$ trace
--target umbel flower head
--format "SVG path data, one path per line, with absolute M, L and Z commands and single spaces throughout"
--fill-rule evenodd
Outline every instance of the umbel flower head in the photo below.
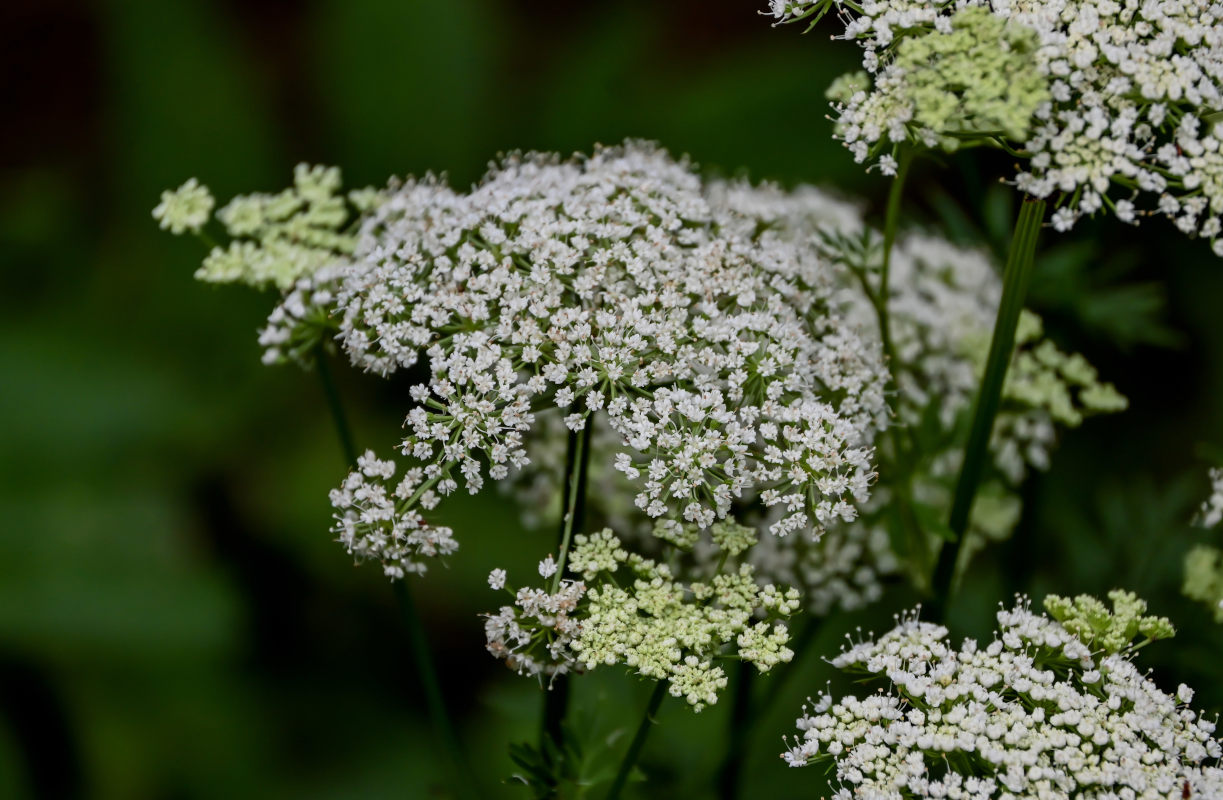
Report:
M 1185 556 L 1183 590 L 1186 596 L 1203 604 L 1212 610 L 1216 621 L 1223 623 L 1223 551 L 1219 547 L 1206 544 L 1198 544 Z M 1217 529 L 1223 521 L 1223 468 L 1210 469 L 1211 495 L 1201 506 L 1197 524 L 1203 529 Z
M 886 173 L 896 169 L 896 148 L 905 142 L 948 150 L 971 144 L 999 147 L 1023 160 L 1015 185 L 1023 192 L 1055 202 L 1053 225 L 1067 231 L 1079 217 L 1107 209 L 1129 224 L 1152 212 L 1168 216 L 1182 232 L 1211 239 L 1223 254 L 1220 217 L 1223 212 L 1223 154 L 1214 123 L 1223 104 L 1223 8 L 1210 0 L 1120 3 L 1109 0 L 970 0 L 847 2 L 840 0 L 771 0 L 771 11 L 778 20 L 818 19 L 834 8 L 845 22 L 843 38 L 857 41 L 864 50 L 863 71 L 838 80 L 829 94 L 837 111 L 836 134 L 859 161 L 876 161 Z
M 793 767 L 829 761 L 835 769 L 837 800 L 864 797 L 886 800 L 925 797 L 966 798 L 1166 798 L 1223 796 L 1223 772 L 1217 762 L 1223 749 L 1214 737 L 1215 725 L 1190 708 L 1194 692 L 1184 684 L 1171 696 L 1132 663 L 1135 648 L 1144 642 L 1173 634 L 1166 619 L 1143 616 L 1146 606 L 1127 592 L 1112 592 L 1115 614 L 1091 598 L 1051 598 L 1049 604 L 1062 622 L 1033 612 L 1025 599 L 997 614 L 999 629 L 993 641 L 982 647 L 970 638 L 957 649 L 949 644 L 947 628 L 919 621 L 916 613 L 900 619 L 896 628 L 876 640 L 851 645 L 830 662 L 839 669 L 881 684 L 881 691 L 835 698 L 823 693 L 798 721 L 799 738 L 783 756 Z
M 835 520 L 852 518 L 872 479 L 869 442 L 885 417 L 880 353 L 843 324 L 831 305 L 834 288 L 830 267 L 813 249 L 754 227 L 709 203 L 691 167 L 650 145 L 631 143 L 565 161 L 550 155 L 509 156 L 468 193 L 457 193 L 431 177 L 397 186 L 365 221 L 336 295 L 341 342 L 354 364 L 383 375 L 428 359 L 429 381 L 414 387 L 403 453 L 421 466 L 421 485 L 396 507 L 399 514 L 418 514 L 415 503 L 432 492 L 447 495 L 462 483 L 471 493 L 525 465 L 538 413 L 556 408 L 570 431 L 582 429 L 600 414 L 619 440 L 611 462 L 633 485 L 635 505 L 646 515 L 709 527 L 729 513 L 733 501 L 758 501 L 786 512 L 770 528 L 774 535 L 818 529 Z M 384 528 L 356 523 L 354 542 L 368 533 L 372 546 L 353 550 L 375 556 Z M 408 569 L 399 550 L 387 551 L 387 570 Z
M 707 529 L 738 503 L 758 502 L 783 511 L 772 524 L 772 533 L 817 532 L 832 521 L 852 518 L 872 479 L 870 443 L 887 418 L 880 351 L 843 323 L 832 304 L 835 287 L 829 265 L 818 253 L 712 204 L 692 167 L 650 144 L 631 142 L 565 161 L 554 155 L 511 155 L 493 165 L 485 179 L 468 192 L 456 192 L 432 175 L 342 196 L 338 171 L 299 166 L 292 190 L 237 198 L 216 214 L 233 241 L 212 251 L 198 274 L 201 279 L 277 286 L 284 294 L 260 336 L 265 362 L 310 362 L 317 347 L 335 337 L 356 366 L 381 375 L 414 366 L 424 355 L 430 379 L 412 388 L 403 453 L 412 461 L 400 482 L 391 482 L 396 466 L 371 455 L 335 494 L 337 535 L 356 557 L 378 560 L 391 577 L 422 570 L 425 557 L 452 551 L 455 541 L 426 518 L 440 499 L 463 485 L 472 492 L 527 465 L 538 414 L 559 413 L 567 430 L 580 431 L 596 416 L 610 432 L 609 463 L 632 488 L 633 503 L 646 517 L 679 520 Z M 208 218 L 194 183 L 165 198 L 157 218 L 179 230 L 197 230 Z
M 684 698 L 696 712 L 715 702 L 728 681 L 720 661 L 729 656 L 754 664 L 762 673 L 792 658 L 785 619 L 799 609 L 798 590 L 758 584 L 751 566 L 738 560 L 757 540 L 756 530 L 726 520 L 712 525 L 711 538 L 722 557 L 708 580 L 681 582 L 668 565 L 630 551 L 610 529 L 576 537 L 568 568 L 577 577 L 563 581 L 551 556 L 540 564 L 540 576 L 553 579 L 551 589 L 507 588 L 505 571 L 496 569 L 488 580 L 493 589 L 509 591 L 515 602 L 486 617 L 487 651 L 522 674 L 548 676 L 620 664 L 649 679 L 668 681 L 671 695 Z M 697 531 L 692 527 L 660 521 L 659 539 L 690 544 Z

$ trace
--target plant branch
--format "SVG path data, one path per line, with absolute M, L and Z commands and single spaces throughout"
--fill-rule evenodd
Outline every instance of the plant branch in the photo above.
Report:
M 883 235 L 882 256 L 878 289 L 873 292 L 867 292 L 875 308 L 882 347 L 887 363 L 887 394 L 894 398 L 899 395 L 896 374 L 899 364 L 892 338 L 889 306 L 890 296 L 890 275 L 893 251 L 898 234 L 904 189 L 915 153 L 910 147 L 901 147 L 897 161 L 897 170 L 889 192 Z M 910 549 L 912 573 L 916 583 L 923 584 L 929 572 L 930 555 L 925 534 L 912 508 L 910 463 L 899 425 L 893 424 L 888 427 L 893 449 L 893 480 L 898 516 Z
M 583 430 L 569 433 L 566 460 L 566 469 L 562 502 L 563 513 L 558 534 L 558 544 L 557 571 L 554 576 L 551 590 L 554 595 L 560 588 L 574 529 L 581 527 L 584 521 L 586 500 L 586 490 L 590 451 L 589 444 L 594 421 L 587 416 Z M 558 675 L 551 680 L 544 694 L 541 728 L 541 752 L 548 752 L 546 744 L 549 739 L 558 746 L 562 743 L 562 724 L 568 709 L 569 689 L 567 675 Z
M 407 624 L 410 645 L 425 696 L 427 708 L 434 734 L 441 740 L 440 744 L 448 757 L 455 782 L 456 793 L 466 800 L 477 800 L 482 796 L 474 784 L 473 773 L 463 754 L 462 748 L 448 713 L 431 654 L 426 633 L 406 579 L 400 579 L 393 584 Z
M 975 402 L 971 424 L 948 523 L 955 539 L 943 546 L 940 552 L 932 583 L 934 620 L 944 619 L 949 602 L 976 492 L 981 480 L 1004 383 L 1013 355 L 1016 329 L 1024 304 L 1034 264 L 1036 248 L 1046 209 L 1045 200 L 1025 197 L 1018 216 L 1005 270 L 1002 295 L 980 391 Z

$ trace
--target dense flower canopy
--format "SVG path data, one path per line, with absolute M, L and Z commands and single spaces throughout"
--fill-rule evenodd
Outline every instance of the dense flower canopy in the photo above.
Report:
M 613 463 L 635 486 L 635 504 L 650 517 L 674 517 L 705 529 L 728 514 L 735 499 L 755 498 L 786 511 L 771 527 L 778 536 L 852 517 L 869 490 L 871 432 L 886 420 L 880 355 L 842 322 L 830 305 L 834 284 L 827 263 L 810 248 L 742 223 L 730 212 L 711 207 L 692 168 L 649 145 L 631 144 L 565 162 L 550 156 L 510 156 L 468 193 L 455 192 L 432 178 L 395 187 L 365 224 L 335 294 L 343 346 L 354 363 L 382 375 L 412 365 L 427 355 L 431 379 L 413 389 L 404 453 L 423 466 L 397 513 L 414 513 L 411 505 L 457 489 L 459 476 L 471 492 L 481 489 L 485 474 L 498 481 L 528 461 L 526 443 L 540 411 L 558 408 L 573 431 L 601 413 L 620 441 Z M 359 556 L 383 559 L 386 520 L 368 521 L 345 494 L 343 533 Z M 415 568 L 396 553 L 389 570 Z

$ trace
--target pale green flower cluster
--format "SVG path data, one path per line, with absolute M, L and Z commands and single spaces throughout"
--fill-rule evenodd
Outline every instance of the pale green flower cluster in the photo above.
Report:
M 1130 649 L 1135 638 L 1140 635 L 1144 637 L 1144 642 L 1170 638 L 1175 635 L 1175 628 L 1166 617 L 1146 616 L 1147 603 L 1132 592 L 1113 590 L 1107 595 L 1113 607 L 1111 612 L 1103 602 L 1089 595 L 1080 595 L 1072 599 L 1055 595 L 1048 595 L 1044 601 L 1045 610 L 1068 631 L 1074 634 L 1094 653 L 1114 654 Z
M 1037 69 L 1034 55 L 1040 43 L 1035 32 L 978 7 L 961 9 L 949 18 L 947 33 L 933 30 L 923 35 L 905 37 L 896 46 L 890 70 L 881 76 L 875 92 L 858 105 L 855 114 L 844 114 L 839 122 L 839 135 L 858 137 L 845 128 L 875 127 L 886 132 L 902 127 L 918 143 L 953 151 L 963 143 L 1000 133 L 1016 141 L 1027 137 L 1036 109 L 1051 98 L 1047 80 Z M 865 73 L 853 73 L 848 79 L 835 83 L 828 95 L 845 105 L 870 84 Z
M 260 288 L 271 285 L 287 292 L 299 279 L 309 278 L 352 252 L 356 243 L 355 231 L 348 228 L 356 212 L 369 211 L 380 203 L 382 195 L 369 189 L 340 195 L 341 175 L 339 169 L 301 164 L 294 169 L 294 186 L 275 194 L 257 193 L 235 197 L 215 214 L 231 240 L 226 247 L 214 246 L 195 275 L 200 281 L 224 283 L 239 282 Z M 209 191 L 193 178 L 174 192 L 166 192 L 153 214 L 163 227 L 178 235 L 187 231 L 198 233 L 207 221 L 215 203 Z
M 227 248 L 214 248 L 195 276 L 207 282 L 240 282 L 258 287 L 272 285 L 287 291 L 300 278 L 314 275 L 321 268 L 352 252 L 356 242 L 354 235 L 343 232 L 351 216 L 345 198 L 338 194 L 342 178 L 338 169 L 299 165 L 295 170 L 293 187 L 276 194 L 259 193 L 237 197 L 218 211 L 217 218 L 233 239 Z
M 1213 610 L 1214 619 L 1223 624 L 1223 551 L 1209 545 L 1197 545 L 1185 556 L 1184 573 L 1182 591 L 1188 598 L 1202 603 Z
M 162 192 L 161 201 L 154 209 L 152 213 L 162 229 L 168 230 L 176 236 L 188 231 L 197 233 L 208 220 L 215 205 L 215 201 L 208 188 L 199 184 L 196 178 L 191 178 L 176 190 Z
M 792 658 L 786 625 L 763 620 L 752 622 L 758 611 L 775 618 L 789 616 L 799 608 L 798 590 L 780 591 L 774 585 L 758 586 L 751 565 L 741 564 L 737 571 L 714 575 L 708 582 L 678 582 L 669 566 L 613 547 L 614 534 L 606 532 L 575 543 L 574 560 L 585 565 L 584 579 L 597 585 L 586 593 L 587 613 L 572 647 L 577 661 L 587 668 L 622 663 L 648 678 L 670 681 L 670 694 L 684 698 L 696 711 L 717 701 L 718 692 L 728 684 L 725 671 L 715 663 L 727 646 L 736 644 L 739 658 L 754 664 L 762 673 Z M 626 567 L 633 580 L 622 587 L 612 577 L 622 567 Z M 595 549 L 598 556 L 583 555 L 584 549 Z M 594 569 L 594 559 L 602 557 L 599 570 Z M 609 562 L 607 556 L 624 556 Z
M 518 589 L 514 604 L 487 618 L 487 649 L 519 671 L 543 675 L 620 664 L 649 679 L 668 681 L 671 695 L 684 698 L 696 712 L 717 702 L 719 692 L 728 685 L 726 673 L 718 662 L 729 657 L 749 662 L 763 673 L 793 657 L 784 620 L 800 609 L 800 595 L 796 589 L 758 583 L 751 564 L 726 564 L 745 552 L 758 539 L 755 530 L 725 520 L 712 526 L 711 539 L 723 556 L 708 580 L 686 581 L 677 578 L 672 566 L 630 551 L 610 529 L 574 538 L 567 569 L 582 580 L 561 582 L 550 594 L 538 589 Z M 690 546 L 698 527 L 659 523 L 660 533 Z M 494 588 L 504 588 L 504 572 L 498 571 L 489 579 Z M 549 577 L 553 568 L 550 560 L 541 564 L 540 574 Z
M 1185 559 L 1182 591 L 1188 597 L 1203 604 L 1212 609 L 1215 620 L 1223 624 L 1223 550 L 1211 545 L 1199 544 L 1189 551 Z M 1210 470 L 1211 495 L 1202 505 L 1197 522 L 1200 527 L 1208 529 L 1218 527 L 1223 520 L 1223 467 Z

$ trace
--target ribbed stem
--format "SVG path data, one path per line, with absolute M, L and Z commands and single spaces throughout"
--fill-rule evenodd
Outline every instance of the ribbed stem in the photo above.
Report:
M 650 729 L 655 723 L 654 718 L 666 693 L 666 683 L 662 681 L 657 681 L 651 694 L 644 714 L 628 750 L 621 762 L 611 787 L 605 800 L 614 800 L 618 799 L 629 776 L 638 759 L 646 741 Z
M 589 444 L 593 423 L 593 419 L 587 418 L 582 431 L 569 433 L 566 460 L 566 468 L 562 505 L 563 513 L 558 532 L 558 543 L 557 569 L 551 588 L 552 593 L 558 592 L 564 572 L 573 531 L 581 527 L 584 521 L 589 460 Z M 562 742 L 562 724 L 568 710 L 569 688 L 567 675 L 559 675 L 552 679 L 544 693 L 541 727 L 541 752 L 548 753 L 547 739 L 558 745 Z
M 426 633 L 405 578 L 395 582 L 395 591 L 400 603 L 408 631 L 409 643 L 425 696 L 427 711 L 433 728 L 439 736 L 452 770 L 459 796 L 472 800 L 480 796 L 472 784 L 472 776 L 445 705 Z M 325 349 L 320 344 L 314 349 L 316 368 L 326 397 L 336 431 L 349 467 L 355 467 L 357 456 L 356 446 L 338 390 L 327 362 Z
M 719 797 L 723 800 L 734 800 L 739 796 L 742 780 L 743 767 L 748 751 L 750 730 L 753 720 L 751 705 L 753 678 L 753 667 L 745 662 L 739 662 L 736 669 L 733 703 L 728 722 L 726 737 L 727 744 L 722 764 L 717 775 L 719 790 Z
M 946 544 L 940 552 L 932 583 L 933 592 L 932 605 L 933 619 L 942 620 L 946 614 L 976 492 L 981 480 L 1003 387 L 1013 354 L 1016 330 L 1032 274 L 1037 244 L 1046 209 L 1045 200 L 1026 197 L 1019 212 L 1004 274 L 1003 292 L 981 387 L 975 402 L 972 419 L 949 521 L 954 540 Z

